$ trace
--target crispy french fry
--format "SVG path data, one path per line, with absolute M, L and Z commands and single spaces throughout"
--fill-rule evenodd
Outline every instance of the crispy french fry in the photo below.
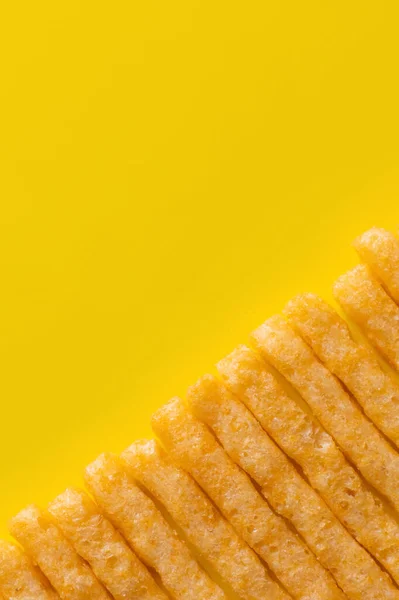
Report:
M 107 516 L 120 531 L 132 548 L 144 562 L 158 572 L 165 587 L 172 596 L 178 600 L 226 600 L 223 592 L 200 567 L 189 551 L 185 544 L 166 521 L 154 503 L 132 480 L 121 461 L 113 454 L 104 454 L 86 468 L 86 482 L 95 499 Z
M 335 439 L 350 459 L 355 463 L 366 479 L 392 502 L 395 508 L 399 509 L 399 455 L 355 404 L 338 381 L 317 358 L 309 347 L 282 317 L 277 316 L 268 320 L 252 334 L 252 339 L 259 352 L 296 388 L 325 428 Z
M 152 420 L 154 431 L 162 441 L 172 456 L 185 470 L 189 471 L 243 538 L 267 563 L 294 598 L 311 600 L 342 599 L 344 594 L 336 588 L 332 589 L 330 576 L 297 535 L 293 533 L 282 518 L 274 514 L 267 503 L 257 491 L 248 477 L 230 458 L 216 440 L 205 425 L 191 415 L 180 399 L 175 398 L 155 413 Z
M 89 563 L 97 577 L 105 586 L 116 600 L 166 600 L 166 596 L 160 589 L 152 576 L 126 543 L 110 522 L 102 514 L 96 505 L 84 491 L 72 489 L 68 489 L 51 503 L 48 509 L 63 533 L 73 545 L 79 554 Z
M 381 228 L 374 227 L 361 235 L 355 240 L 354 246 L 360 257 L 371 269 L 375 275 L 382 283 L 385 288 L 394 300 L 399 304 L 399 240 L 395 235 L 388 231 Z
M 263 427 L 286 453 L 301 466 L 313 487 L 317 489 L 341 521 L 366 549 L 379 560 L 399 584 L 399 527 L 396 521 L 375 498 L 356 471 L 348 462 L 332 438 L 311 415 L 307 414 L 285 391 L 260 358 L 251 349 L 241 345 L 228 356 L 218 363 L 218 370 L 226 384 L 244 403 L 255 416 Z
M 399 386 L 393 381 L 392 377 L 382 370 L 375 355 L 369 348 L 354 341 L 346 323 L 329 305 L 316 295 L 310 294 L 304 294 L 291 300 L 286 307 L 285 312 L 291 324 L 311 347 L 318 357 L 345 385 L 361 405 L 368 417 L 399 447 Z
M 51 587 L 49 583 L 22 550 L 14 544 L 0 540 L 0 598 L 7 600 L 56 600 L 60 597 Z
M 359 265 L 341 276 L 334 284 L 334 294 L 336 299 L 351 319 L 359 325 L 370 341 L 396 370 L 399 370 L 399 307 L 388 295 L 371 273 L 367 266 Z
M 38 565 L 63 600 L 109 600 L 110 596 L 99 582 L 90 568 L 79 556 L 58 528 L 47 515 L 32 504 L 22 511 L 11 520 L 10 527 L 11 533 Z
M 190 542 L 209 562 L 239 596 L 245 600 L 281 600 L 286 597 L 279 586 L 271 579 L 258 557 L 236 533 L 232 527 L 223 517 L 191 477 L 170 461 L 155 440 L 145 440 L 134 443 L 122 453 L 122 457 L 134 477 L 143 484 L 156 499 L 164 505 L 174 520 L 182 529 Z
M 278 448 L 248 409 L 215 377 L 208 375 L 203 377 L 189 389 L 188 397 L 195 415 L 206 423 L 214 432 L 232 459 L 254 479 L 261 487 L 262 492 L 274 509 L 291 522 L 323 565 L 332 572 L 344 592 L 353 600 L 372 600 L 390 597 L 399 599 L 399 593 L 388 576 L 384 573 L 370 555 L 354 539 L 342 525 L 322 499 L 301 476 L 283 452 Z M 331 588 L 336 587 L 331 577 Z

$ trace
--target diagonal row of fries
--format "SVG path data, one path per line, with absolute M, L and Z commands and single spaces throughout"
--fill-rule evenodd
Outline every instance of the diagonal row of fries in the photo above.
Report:
M 369 341 L 357 341 L 342 317 L 318 296 L 304 293 L 290 301 L 281 315 L 270 318 L 251 335 L 249 346 L 240 346 L 217 364 L 218 376 L 206 375 L 188 390 L 187 403 L 175 397 L 153 415 L 152 426 L 158 440 L 137 441 L 119 456 L 104 453 L 86 469 L 85 479 L 88 492 L 70 488 L 53 500 L 44 511 L 31 504 L 12 519 L 9 530 L 18 543 L 0 542 L 0 600 L 167 600 L 221 600 L 231 598 L 246 600 L 399 600 L 399 380 L 394 372 L 399 370 L 399 239 L 385 230 L 373 228 L 354 242 L 363 263 L 341 277 L 333 287 L 336 300 Z

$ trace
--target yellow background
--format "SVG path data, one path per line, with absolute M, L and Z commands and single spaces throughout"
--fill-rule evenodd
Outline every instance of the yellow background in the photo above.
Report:
M 119 451 L 135 438 L 150 435 L 149 418 L 153 410 L 172 395 L 180 393 L 234 345 L 245 340 L 248 332 L 298 291 L 312 290 L 328 296 L 332 280 L 357 260 L 349 245 L 355 235 L 375 223 L 393 229 L 399 226 L 399 165 L 398 2 L 342 1 L 226 2 L 192 0 L 99 2 L 93 1 L 4 2 L 0 25 L 1 76 L 0 135 L 0 387 L 1 409 L 0 464 L 0 535 L 6 535 L 6 520 L 27 502 L 45 503 L 69 484 L 80 484 L 83 466 L 105 449 Z

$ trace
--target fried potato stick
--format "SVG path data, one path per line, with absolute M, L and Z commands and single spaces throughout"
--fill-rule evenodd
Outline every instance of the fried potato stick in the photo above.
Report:
M 104 517 L 97 506 L 83 490 L 68 489 L 51 502 L 48 509 L 63 533 L 73 545 L 79 554 L 89 563 L 97 577 L 107 588 L 115 600 L 166 600 L 166 595 L 161 591 L 151 574 L 132 551 L 108 519 Z
M 86 468 L 86 482 L 95 499 L 106 515 L 120 531 L 143 562 L 157 571 L 167 591 L 177 600 L 226 600 L 224 593 L 200 567 L 182 540 L 167 522 L 152 500 L 134 483 L 120 460 L 112 454 L 103 454 Z
M 57 600 L 59 597 L 57 593 L 51 589 L 50 584 L 45 579 L 41 572 L 33 564 L 24 551 L 14 544 L 0 540 L 0 598 L 7 600 Z
M 392 367 L 399 371 L 399 307 L 388 295 L 383 288 L 373 276 L 367 266 L 359 265 L 341 276 L 334 285 L 333 291 L 336 299 L 350 318 L 359 326 L 375 348 L 385 357 Z
M 154 431 L 164 444 L 172 456 L 185 470 L 189 471 L 243 538 L 265 561 L 294 598 L 310 600 L 342 599 L 343 593 L 336 588 L 332 590 L 330 576 L 302 541 L 288 526 L 284 520 L 273 512 L 267 503 L 257 491 L 247 475 L 232 461 L 205 425 L 191 415 L 179 398 L 175 398 L 156 412 L 152 420 Z
M 399 388 L 390 375 L 383 371 L 374 353 L 367 347 L 358 343 L 352 338 L 347 324 L 329 305 L 316 295 L 310 294 L 303 294 L 292 299 L 284 310 L 289 321 L 294 328 L 312 348 L 315 353 L 328 369 L 340 379 L 358 401 L 368 416 L 395 444 L 399 447 Z
M 381 228 L 374 227 L 361 235 L 354 241 L 354 246 L 362 261 L 368 265 L 374 274 L 382 283 L 385 288 L 398 305 L 399 303 L 399 240 L 395 235 L 388 231 Z
M 109 600 L 110 596 L 97 579 L 89 566 L 85 563 L 59 529 L 46 514 L 32 504 L 23 510 L 11 520 L 10 527 L 11 533 L 25 549 L 42 571 L 59 594 L 62 599 L 69 600 Z
M 366 479 L 392 502 L 396 509 L 399 509 L 399 455 L 356 405 L 338 381 L 318 359 L 310 348 L 282 317 L 276 316 L 268 320 L 252 334 L 253 341 L 260 353 L 296 388 L 325 428 L 336 440 L 344 452 L 355 463 Z
M 332 572 L 344 592 L 353 600 L 394 598 L 399 596 L 389 577 L 384 573 L 373 559 L 352 537 L 320 497 L 301 476 L 283 452 L 278 448 L 248 409 L 217 378 L 207 374 L 189 389 L 188 397 L 195 415 L 206 423 L 214 432 L 232 459 L 260 485 L 262 492 L 274 509 L 291 522 L 323 565 Z M 336 585 L 331 578 L 331 586 Z
M 330 435 L 324 430 L 316 419 L 304 411 L 285 391 L 260 358 L 251 349 L 241 345 L 217 364 L 218 370 L 229 389 L 238 396 L 255 416 L 263 427 L 286 453 L 300 465 L 311 484 L 323 497 L 340 520 L 364 547 L 379 560 L 399 584 L 399 527 L 395 519 L 378 503 L 357 472 L 348 462 Z
M 223 517 L 188 473 L 178 467 L 169 459 L 155 440 L 137 441 L 122 453 L 122 457 L 134 477 L 160 502 L 164 505 L 176 523 L 182 528 L 187 538 L 243 600 L 277 600 L 284 597 L 280 587 L 271 579 L 258 557 L 238 535 L 233 528 Z

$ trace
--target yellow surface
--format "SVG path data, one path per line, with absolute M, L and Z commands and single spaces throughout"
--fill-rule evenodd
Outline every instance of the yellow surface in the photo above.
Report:
M 189 385 L 295 293 L 308 290 L 330 295 L 330 283 L 357 260 L 349 242 L 374 223 L 394 229 L 399 225 L 399 165 L 398 2 L 359 1 L 220 2 L 194 0 L 97 2 L 24 1 L 4 3 L 0 24 L 1 77 L 0 110 L 0 366 L 1 429 L 0 446 L 0 534 L 5 534 L 7 519 L 29 501 L 43 505 L 68 485 L 80 484 L 82 468 L 103 450 L 120 451 L 136 438 L 150 435 L 149 416 L 157 406 Z

